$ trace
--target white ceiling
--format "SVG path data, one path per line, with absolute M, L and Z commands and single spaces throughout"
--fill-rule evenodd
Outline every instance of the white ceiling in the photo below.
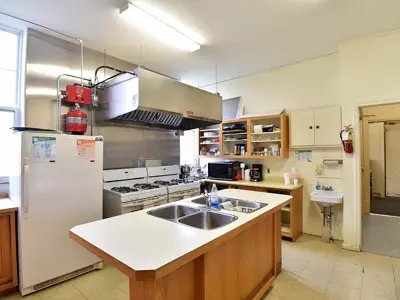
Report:
M 276 67 L 336 52 L 339 43 L 356 38 L 400 28 L 400 0 L 211 0 L 143 0 L 166 11 L 199 33 L 206 40 L 201 50 L 191 53 L 175 50 L 140 32 L 131 24 L 119 17 L 119 8 L 125 0 L 0 0 L 0 11 L 25 18 L 73 36 L 81 37 L 85 42 L 85 46 L 102 51 L 106 50 L 109 54 L 202 86 L 216 82 L 215 68 L 218 64 L 218 82 Z M 6 19 L 0 15 L 0 23 Z

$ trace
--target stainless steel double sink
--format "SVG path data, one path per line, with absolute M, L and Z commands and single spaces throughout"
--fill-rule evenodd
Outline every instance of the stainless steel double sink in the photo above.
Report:
M 182 205 L 173 205 L 151 210 L 147 212 L 150 215 L 170 221 L 201 229 L 208 230 L 216 229 L 222 227 L 231 223 L 238 219 L 236 216 L 211 210 L 207 208 L 208 200 L 205 196 L 199 196 L 189 201 L 192 203 L 201 206 L 198 208 Z M 218 197 L 218 202 L 223 209 L 247 213 L 253 212 L 267 205 L 267 204 L 223 197 Z
M 260 209 L 266 206 L 267 206 L 267 204 L 258 202 L 253 202 L 244 200 L 236 199 L 225 197 L 218 197 L 218 202 L 222 209 L 246 213 L 250 213 Z M 198 205 L 207 206 L 208 200 L 206 197 L 202 196 L 198 196 L 194 199 L 189 201 Z
M 172 205 L 153 210 L 146 212 L 150 215 L 170 221 L 201 229 L 207 230 L 216 229 L 229 224 L 238 219 L 237 217 L 229 214 L 226 214 L 209 210 L 204 210 L 187 206 L 181 205 Z

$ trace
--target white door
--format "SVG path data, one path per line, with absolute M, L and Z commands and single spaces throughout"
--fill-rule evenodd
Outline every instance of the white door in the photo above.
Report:
M 23 191 L 24 196 L 19 213 L 19 238 L 18 243 L 19 251 L 20 283 L 20 290 L 31 286 L 97 263 L 100 259 L 73 241 L 69 237 L 69 230 L 75 226 L 101 219 L 102 215 L 102 182 L 103 160 L 103 141 L 94 141 L 94 137 L 78 137 L 79 141 L 89 138 L 95 142 L 84 145 L 77 145 L 77 137 L 66 135 L 24 133 L 22 137 L 22 162 L 26 166 L 22 168 L 24 182 Z M 46 147 L 48 152 L 43 155 L 37 155 L 42 149 L 33 145 L 38 138 L 45 138 L 54 139 L 54 149 Z
M 341 121 L 341 106 L 333 106 L 331 107 L 316 108 L 314 111 L 315 133 L 315 145 L 320 146 L 324 146 L 341 145 L 340 132 L 342 128 Z
M 292 111 L 290 114 L 290 128 L 291 138 L 290 138 L 292 146 L 303 146 L 314 145 L 314 109 L 308 109 L 306 110 L 302 110 Z
M 400 124 L 396 124 L 394 125 L 386 125 L 385 128 L 386 152 L 386 196 L 393 197 L 400 197 L 400 161 L 399 157 L 400 149 Z
M 372 192 L 374 196 L 383 197 L 385 196 L 385 135 L 384 122 L 379 122 L 377 123 L 369 123 L 368 128 L 369 126 L 369 150 L 370 168 L 372 172 L 373 183 L 372 184 Z

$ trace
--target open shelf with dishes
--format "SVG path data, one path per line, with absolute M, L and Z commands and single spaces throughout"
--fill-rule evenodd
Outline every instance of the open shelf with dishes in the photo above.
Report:
M 221 137 L 222 145 L 221 152 L 223 157 L 228 157 L 230 158 L 235 157 L 242 158 L 247 155 L 247 142 L 248 138 L 247 121 L 243 119 L 238 119 L 240 120 L 235 120 L 223 122 L 221 126 L 222 131 L 221 132 Z
M 220 157 L 221 140 L 220 137 L 221 125 L 214 125 L 208 127 L 200 128 L 198 134 L 199 132 L 199 157 L 203 158 L 210 157 Z
M 289 157 L 289 147 L 288 116 L 284 114 L 247 118 L 225 121 L 218 125 L 212 127 L 202 128 L 199 129 L 199 153 L 201 158 L 206 157 L 214 157 L 234 159 L 254 158 L 259 159 L 283 159 Z

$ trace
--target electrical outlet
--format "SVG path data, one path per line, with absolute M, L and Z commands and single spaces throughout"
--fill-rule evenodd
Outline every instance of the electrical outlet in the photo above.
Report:
M 270 168 L 267 168 L 267 174 L 270 174 Z

